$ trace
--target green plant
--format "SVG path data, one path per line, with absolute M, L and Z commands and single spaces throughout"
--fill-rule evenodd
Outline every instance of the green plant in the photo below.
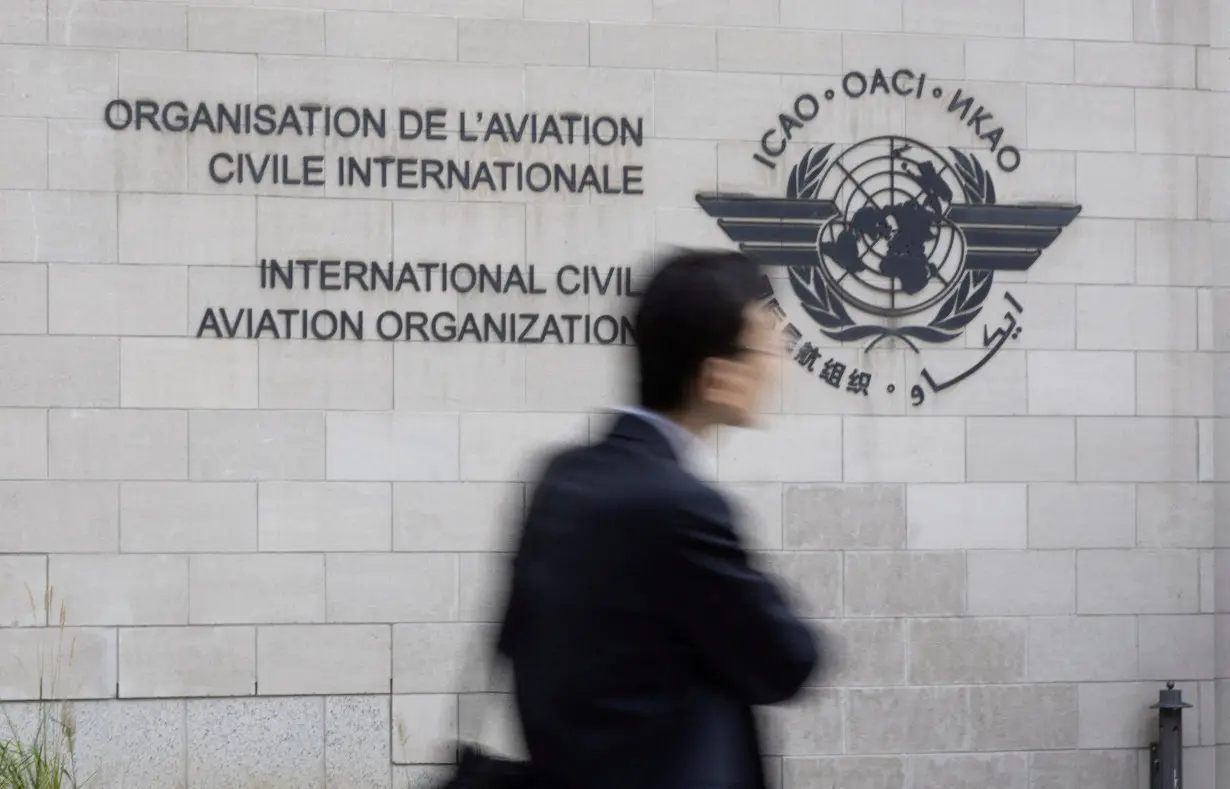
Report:
M 37 656 L 39 675 L 37 700 L 34 705 L 35 718 L 32 732 L 29 727 L 18 724 L 5 712 L 6 732 L 0 732 L 0 789 L 78 789 L 85 783 L 77 779 L 76 753 L 76 725 L 72 706 L 67 700 L 56 700 L 56 688 L 62 666 L 72 664 L 74 642 L 69 642 L 66 661 L 60 660 L 65 634 L 66 610 L 62 602 L 59 608 L 56 654 L 52 657 L 53 673 L 49 682 L 44 678 L 47 661 L 45 651 L 46 641 L 41 639 Z M 49 587 L 44 594 L 44 611 L 52 610 L 54 591 Z M 31 606 L 38 613 L 33 591 L 26 587 Z

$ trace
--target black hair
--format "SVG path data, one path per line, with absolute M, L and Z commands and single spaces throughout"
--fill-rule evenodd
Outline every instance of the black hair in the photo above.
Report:
M 759 299 L 764 284 L 759 265 L 743 253 L 717 250 L 683 249 L 674 252 L 661 264 L 640 297 L 634 324 L 638 355 L 640 407 L 659 412 L 670 412 L 685 407 L 705 359 L 730 358 L 742 353 L 741 339 L 746 326 L 747 309 Z

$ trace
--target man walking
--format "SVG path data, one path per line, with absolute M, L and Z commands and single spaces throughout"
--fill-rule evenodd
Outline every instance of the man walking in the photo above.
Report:
M 720 426 L 750 426 L 779 353 L 770 318 L 757 304 L 761 273 L 753 260 L 734 252 L 684 251 L 664 263 L 643 293 L 636 317 L 639 406 L 620 415 L 610 433 L 596 445 L 569 449 L 550 459 L 536 487 L 520 537 L 498 648 L 511 661 L 517 705 L 537 785 L 545 789 L 764 789 L 760 741 L 751 707 L 783 702 L 796 694 L 820 661 L 816 637 L 790 608 L 774 582 L 749 564 L 728 504 L 720 494 L 687 470 L 687 459 L 702 436 Z

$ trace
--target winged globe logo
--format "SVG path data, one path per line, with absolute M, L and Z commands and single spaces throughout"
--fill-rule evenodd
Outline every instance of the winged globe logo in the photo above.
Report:
M 996 271 L 1027 271 L 1081 211 L 1080 205 L 998 204 L 993 179 L 974 154 L 951 148 L 944 154 L 916 140 L 890 135 L 867 139 L 836 153 L 833 143 L 808 150 L 790 172 L 784 198 L 711 193 L 696 195 L 697 202 L 742 250 L 767 265 L 784 267 L 801 307 L 824 335 L 841 343 L 862 343 L 866 351 L 887 338 L 897 338 L 918 353 L 918 343 L 943 344 L 959 339 L 984 308 Z M 923 373 L 935 391 L 944 387 Z

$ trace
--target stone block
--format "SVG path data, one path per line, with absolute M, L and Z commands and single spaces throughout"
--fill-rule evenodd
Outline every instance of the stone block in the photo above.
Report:
M 809 684 L 839 687 L 869 687 L 903 685 L 906 677 L 906 633 L 904 619 L 840 619 L 819 623 L 819 634 L 827 668 L 813 675 L 809 680 Z
M 1095 350 L 1185 351 L 1196 350 L 1195 291 L 1188 289 L 1133 286 L 1129 287 L 1088 287 L 1081 290 L 1079 298 L 1078 321 L 1079 348 Z
M 0 552 L 25 553 L 113 552 L 119 550 L 118 485 L 107 482 L 0 482 Z
M 47 265 L 8 263 L 0 271 L 0 330 L 9 335 L 41 335 L 48 331 Z M 4 179 L 4 162 L 0 159 L 0 184 Z M 3 133 L 3 121 L 0 121 L 0 133 Z
M 393 695 L 392 700 L 392 760 L 394 764 L 452 764 L 455 760 L 454 744 L 458 734 L 458 698 L 455 694 L 442 695 Z
M 48 624 L 47 611 L 47 558 L 42 556 L 9 555 L 0 557 L 0 627 L 34 627 Z
M 904 22 L 906 31 L 949 35 L 1018 37 L 1024 35 L 1024 0 L 964 0 L 954 3 L 943 0 L 904 0 Z
M 850 552 L 845 555 L 844 578 L 844 601 L 846 616 L 943 616 L 963 613 L 965 608 L 966 572 L 964 553 L 958 552 L 919 552 Z
M 1096 548 L 1133 547 L 1136 543 L 1136 486 L 1129 484 L 1085 484 L 1039 484 L 1030 486 L 1028 497 L 1029 519 L 1029 547 L 1034 549 L 1057 548 Z
M 1162 353 L 1138 353 L 1136 362 L 1138 414 L 1145 416 L 1212 416 L 1215 412 L 1215 356 L 1205 353 L 1166 352 Z
M 1216 266 L 1213 250 L 1220 245 L 1225 237 L 1220 227 L 1206 222 L 1192 221 L 1170 221 L 1160 220 L 1136 222 L 1136 281 L 1141 285 L 1178 286 L 1208 286 L 1227 282 L 1226 273 Z
M 1037 617 L 1029 620 L 1029 680 L 1038 682 L 1119 681 L 1135 679 L 1139 673 L 1136 651 L 1125 646 L 1137 642 L 1137 620 L 1130 616 L 1067 616 L 1063 617 Z
M 913 550 L 1025 549 L 1027 542 L 1026 486 L 1009 484 L 962 484 L 958 485 L 912 485 L 907 488 L 907 545 Z
M 1077 197 L 1079 202 L 1088 207 L 1083 214 L 1092 217 L 1142 219 L 1185 220 L 1198 218 L 1197 181 L 1196 161 L 1192 158 L 1181 156 L 1091 152 L 1077 154 Z M 1120 302 L 1121 314 L 1132 313 L 1127 304 Z M 1172 294 L 1170 298 L 1183 298 Z
M 49 267 L 47 283 L 47 309 L 50 333 L 86 335 L 149 335 L 165 337 L 183 336 L 187 329 L 187 268 L 167 266 L 153 270 L 137 266 L 54 264 Z M 128 359 L 139 366 L 149 356 L 132 353 Z M 163 385 L 179 383 L 175 376 L 158 380 Z M 150 374 L 149 370 L 137 369 L 136 374 Z M 154 343 L 174 343 L 176 340 L 158 340 Z M 176 374 L 193 372 L 193 368 Z M 126 353 L 131 349 L 121 346 Z
M 29 407 L 105 407 L 119 405 L 119 349 L 117 340 L 109 338 L 74 338 L 22 336 L 0 337 L 0 368 L 8 373 L 0 382 L 0 406 Z
M 195 555 L 190 558 L 190 620 L 192 624 L 305 623 L 323 622 L 325 618 L 325 560 L 319 555 L 234 554 L 230 555 Z
M 718 439 L 718 476 L 722 481 L 763 482 L 772 481 L 795 482 L 840 480 L 842 475 L 842 454 L 841 421 L 838 417 L 794 416 L 767 416 L 761 428 L 753 431 L 733 428 L 721 428 Z
M 590 26 L 590 62 L 595 66 L 714 71 L 717 67 L 717 41 L 715 31 L 707 28 L 692 26 L 644 25 L 593 22 Z
M 1027 755 L 1007 753 L 986 755 L 944 755 L 912 757 L 909 761 L 915 789 L 975 789 L 979 787 L 993 786 L 1005 789 L 1027 789 L 1029 782 Z
M 121 343 L 121 402 L 123 406 L 137 408 L 252 409 L 258 406 L 258 354 L 256 343 L 218 340 L 151 338 L 126 338 Z
M 586 22 L 621 21 L 636 22 L 650 22 L 653 17 L 653 0 L 630 0 L 617 4 L 608 3 L 603 0 L 528 0 L 524 5 L 524 16 L 528 19 L 543 19 L 566 20 Z
M 1135 753 L 1128 751 L 1053 751 L 1030 754 L 1030 789 L 1115 789 L 1137 786 L 1137 761 Z
M 1135 244 L 1135 222 L 1122 218 L 1104 218 L 1090 207 L 1082 209 L 1081 221 L 1070 225 L 1062 232 L 1062 240 L 1052 244 L 1046 255 L 1045 264 L 1036 268 L 1038 281 L 1067 282 L 1079 285 L 1098 284 L 1132 284 L 1134 280 Z M 1078 188 L 1076 169 L 1078 155 L 1068 153 L 1062 161 L 1071 162 L 1071 199 L 1076 200 Z M 1036 332 L 1035 320 L 1031 317 L 1029 332 Z M 1043 162 L 1032 161 L 1030 171 Z M 1013 284 L 1013 293 L 1019 287 Z M 1036 278 L 1031 271 L 1030 280 Z
M 661 138 L 722 140 L 737 139 L 759 139 L 764 132 L 764 117 L 773 118 L 780 109 L 780 78 L 775 75 L 665 71 L 656 74 L 654 124 L 656 136 Z
M 96 479 L 165 480 L 184 479 L 187 475 L 188 434 L 186 414 L 182 412 L 149 410 L 53 410 L 48 415 L 49 449 L 49 475 L 56 479 Z
M 459 23 L 459 56 L 462 61 L 508 65 L 519 64 L 545 65 L 586 65 L 588 61 L 588 30 L 585 24 L 570 22 L 481 19 L 462 19 Z
M 391 628 L 387 625 L 286 625 L 259 628 L 256 641 L 257 688 L 260 695 L 312 695 L 382 693 L 389 690 L 392 647 Z
M 49 585 L 55 589 L 64 606 L 66 623 L 73 625 L 171 625 L 188 623 L 188 557 L 169 555 L 51 555 L 48 566 Z
M 0 87 L 0 106 L 5 107 L 5 115 L 35 118 L 96 118 L 101 108 L 116 95 L 117 53 L 99 50 L 50 47 L 7 46 L 0 55 L 0 72 L 11 76 Z M 4 14 L 13 7 L 6 4 Z
M 187 95 L 198 101 L 211 102 L 254 102 L 257 97 L 257 60 L 256 55 L 200 52 L 134 50 L 126 49 L 119 52 L 118 81 L 120 96 L 164 96 Z M 151 142 L 150 135 L 139 135 L 147 146 Z
M 960 39 L 953 37 L 913 35 L 904 36 L 854 32 L 843 35 L 843 61 L 847 69 L 858 69 L 867 73 L 886 64 L 908 63 L 913 70 L 926 73 L 932 79 L 955 80 L 964 79 L 964 46 Z
M 391 789 L 390 697 L 333 696 L 325 699 L 325 786 L 329 789 L 345 789 L 349 787 L 365 787 L 369 789 Z M 404 783 L 397 783 L 397 789 L 404 789 Z
M 1206 0 L 1173 0 L 1169 3 L 1162 4 L 1144 0 L 1133 0 L 1135 40 L 1145 42 L 1188 44 L 1210 44 L 1209 22 L 1214 18 L 1215 7 Z
M 385 258 L 393 253 L 393 214 L 391 205 L 383 202 L 328 199 L 306 201 L 274 197 L 257 202 L 257 229 L 262 245 L 272 244 L 280 254 L 289 257 L 312 257 L 353 253 L 359 256 Z M 340 276 L 333 282 L 340 288 L 343 284 Z
M 968 576 L 968 608 L 970 614 L 998 616 L 1062 614 L 1074 614 L 1076 607 L 1076 561 L 1073 551 L 1029 551 L 974 551 L 967 554 Z
M 457 20 L 446 17 L 429 17 L 350 11 L 331 11 L 325 15 L 325 54 L 336 57 L 402 59 L 409 53 L 417 60 L 457 60 Z
M 1135 372 L 1134 355 L 1126 352 L 1056 351 L 1037 351 L 1029 354 L 1028 364 L 1030 413 L 1046 415 L 1135 415 Z
M 188 14 L 188 49 L 201 51 L 273 54 L 325 54 L 325 19 L 323 11 L 260 8 L 190 7 Z
M 1109 86 L 1116 85 L 1143 88 L 1193 88 L 1196 83 L 1196 56 L 1194 48 L 1183 46 L 1157 46 L 1127 43 L 1081 41 L 1075 43 L 1075 82 Z
M 190 414 L 190 476 L 192 480 L 213 481 L 320 480 L 325 479 L 325 417 L 322 413 L 300 412 L 283 412 L 197 411 Z
M 458 416 L 448 414 L 384 413 L 359 413 L 331 412 L 326 416 L 328 454 L 327 459 L 327 479 L 348 481 L 455 480 L 458 474 Z
M 448 554 L 331 554 L 327 562 L 328 590 L 328 622 L 429 622 L 454 620 L 457 614 L 457 556 Z
M 252 483 L 162 482 L 131 482 L 120 484 L 119 518 L 121 523 L 120 548 L 124 553 L 176 553 L 255 552 L 257 548 L 257 486 Z
M 120 195 L 118 222 L 119 262 L 147 264 L 251 266 L 256 258 L 256 205 L 253 197 L 236 195 L 169 195 L 135 193 Z M 244 10 L 213 8 L 193 11 L 227 12 Z
M 1195 551 L 1137 549 L 1133 550 L 1093 550 L 1079 552 L 1077 559 L 1078 587 L 1078 614 L 1170 614 L 1197 613 L 1199 609 L 1199 553 Z M 1142 583 L 1142 579 L 1149 579 L 1148 583 Z
M 317 698 L 193 700 L 187 703 L 188 785 L 194 789 L 238 789 L 255 785 L 292 786 L 304 789 L 325 789 L 325 699 Z
M 725 71 L 777 74 L 807 74 L 836 75 L 842 73 L 842 42 L 840 33 L 789 29 L 733 28 L 720 28 L 717 32 L 717 70 Z
M 587 442 L 589 430 L 588 417 L 582 414 L 467 414 L 460 416 L 460 479 L 468 481 L 506 482 L 529 481 L 540 472 L 540 464 L 548 454 L 570 444 Z
M 1140 616 L 1139 621 L 1138 652 L 1139 656 L 1139 679 L 1162 682 L 1176 680 L 1206 680 L 1214 678 L 1216 653 L 1215 636 L 1215 618 L 1209 614 L 1195 615 Z
M 394 348 L 394 399 L 397 410 L 436 411 L 514 411 L 524 409 L 526 398 L 526 348 L 514 345 L 442 345 L 399 345 Z
M 117 130 L 96 122 L 75 120 L 53 120 L 49 122 L 46 147 L 49 152 L 46 180 L 51 189 L 93 192 L 153 192 L 166 193 L 186 190 L 189 184 L 188 155 L 191 144 L 189 136 L 175 134 L 152 135 L 116 134 Z M 120 124 L 126 120 L 125 110 L 116 110 L 108 117 Z
M 970 704 L 971 750 L 982 751 L 1038 750 L 1070 748 L 1077 746 L 1078 721 L 1077 688 L 1073 685 L 1053 684 L 1049 685 L 985 686 L 969 688 Z
M 784 759 L 782 769 L 782 789 L 806 789 L 819 786 L 842 787 L 846 789 L 905 789 L 907 777 L 906 761 L 904 757 L 794 757 Z
M 114 698 L 117 686 L 116 633 L 115 629 L 53 627 L 41 628 L 0 629 L 0 700 L 35 700 L 41 698 L 78 699 Z
M 397 624 L 393 626 L 393 693 L 474 693 L 498 690 L 488 656 L 489 647 L 496 636 L 497 627 L 492 624 L 448 623 Z
M 393 391 L 394 347 L 386 343 L 361 343 L 259 342 L 259 399 L 261 408 L 278 409 L 363 410 L 384 411 L 393 408 Z
M 968 747 L 970 722 L 969 689 L 961 687 L 854 689 L 847 691 L 846 732 L 846 752 L 852 754 L 895 754 L 963 750 Z
M 965 479 L 965 428 L 963 419 L 935 417 L 919 420 L 900 417 L 853 417 L 843 420 L 844 478 L 847 482 L 959 482 Z
M 843 716 L 841 692 L 837 690 L 819 689 L 806 689 L 788 704 L 770 708 L 765 722 L 766 738 L 764 749 L 766 754 L 788 756 L 810 756 L 840 753 L 843 739 Z
M 1011 38 L 973 38 L 965 41 L 966 75 L 971 79 L 1008 82 L 1047 83 L 1068 83 L 1074 80 L 1074 45 L 1072 41 Z
M 991 417 L 969 419 L 966 426 L 967 452 L 967 477 L 970 482 L 1062 482 L 1075 480 L 1075 420 L 1067 417 Z
M 1131 151 L 1135 147 L 1133 91 L 1124 87 L 1092 87 L 1069 85 L 1030 85 L 1027 90 L 1029 107 L 1027 132 L 1031 147 L 1046 150 L 1072 150 Z
M 11 480 L 27 480 L 46 479 L 48 472 L 47 411 L 39 409 L 0 409 L 0 478 Z
M 702 0 L 654 0 L 653 17 L 657 22 L 734 26 L 774 26 L 778 20 L 778 4 L 769 0 L 729 0 L 720 4 L 707 3 Z
M 906 543 L 905 487 L 901 485 L 884 484 L 850 485 L 817 485 L 797 484 L 786 486 L 784 504 L 785 547 L 793 550 L 902 549 Z
M 1078 482 L 1188 482 L 1197 480 L 1198 441 L 1196 420 L 1191 419 L 1144 417 L 1129 419 L 1087 417 L 1077 419 L 1077 464 Z
M 392 497 L 391 486 L 387 483 L 279 482 L 267 482 L 260 485 L 259 502 L 259 545 L 263 551 L 370 551 L 387 550 L 391 547 Z
M 1132 0 L 1093 0 L 1084 3 L 1074 4 L 1061 0 L 1025 0 L 1025 34 L 1030 37 L 1087 40 L 1132 41 L 1133 37 L 1134 14 Z
M 194 627 L 158 627 L 122 628 L 119 634 L 119 696 L 132 698 L 170 697 L 246 696 L 255 693 L 256 671 L 256 629 L 252 627 Z
M 48 0 L 48 44 L 57 45 L 125 49 L 139 49 L 143 48 L 168 50 L 185 49 L 187 45 L 187 10 L 182 6 L 160 5 L 150 8 L 131 0 L 77 2 L 73 0 Z
M 617 407 L 636 399 L 628 371 L 633 363 L 632 351 L 601 346 L 578 345 L 559 347 L 532 345 L 525 347 L 525 405 L 528 410 L 547 412 L 593 412 Z
M 898 31 L 903 29 L 903 12 L 902 3 L 891 0 L 869 0 L 855 4 L 851 4 L 838 0 L 782 0 L 780 12 L 782 27 L 824 29 L 844 31 Z
M 11 44 L 28 44 L 45 43 L 47 35 L 47 6 L 45 0 L 16 0 L 0 10 L 0 43 Z
M 463 553 L 458 555 L 460 584 L 459 599 L 459 619 L 472 622 L 499 622 L 503 614 L 504 595 L 507 591 L 510 556 L 506 554 L 487 554 Z
M 1215 545 L 1216 501 L 1217 488 L 1206 484 L 1143 484 L 1137 486 L 1137 539 L 1140 547 L 1157 548 L 1210 548 Z
M 522 516 L 525 506 L 524 486 L 518 483 L 398 483 L 393 486 L 393 551 L 486 551 L 511 549 L 512 531 Z
M 837 552 L 773 552 L 760 556 L 766 569 L 781 579 L 786 590 L 805 617 L 818 619 L 840 616 L 842 609 L 842 555 Z
M 76 725 L 75 752 L 77 776 L 88 777 L 88 786 L 100 789 L 186 789 L 185 703 L 179 700 L 157 701 L 86 701 L 72 706 Z
M 0 132 L 10 141 L 10 147 L 0 154 L 0 188 L 16 190 L 33 189 L 46 189 L 48 185 L 49 151 L 48 138 L 48 122 L 42 119 L 26 118 L 0 118 Z M 0 16 L 0 28 L 5 27 L 4 18 Z M 5 14 L 6 8 L 0 15 Z
M 918 685 L 1003 683 L 1024 681 L 1026 668 L 1027 624 L 1023 619 L 920 619 L 910 621 L 908 629 L 908 683 Z

